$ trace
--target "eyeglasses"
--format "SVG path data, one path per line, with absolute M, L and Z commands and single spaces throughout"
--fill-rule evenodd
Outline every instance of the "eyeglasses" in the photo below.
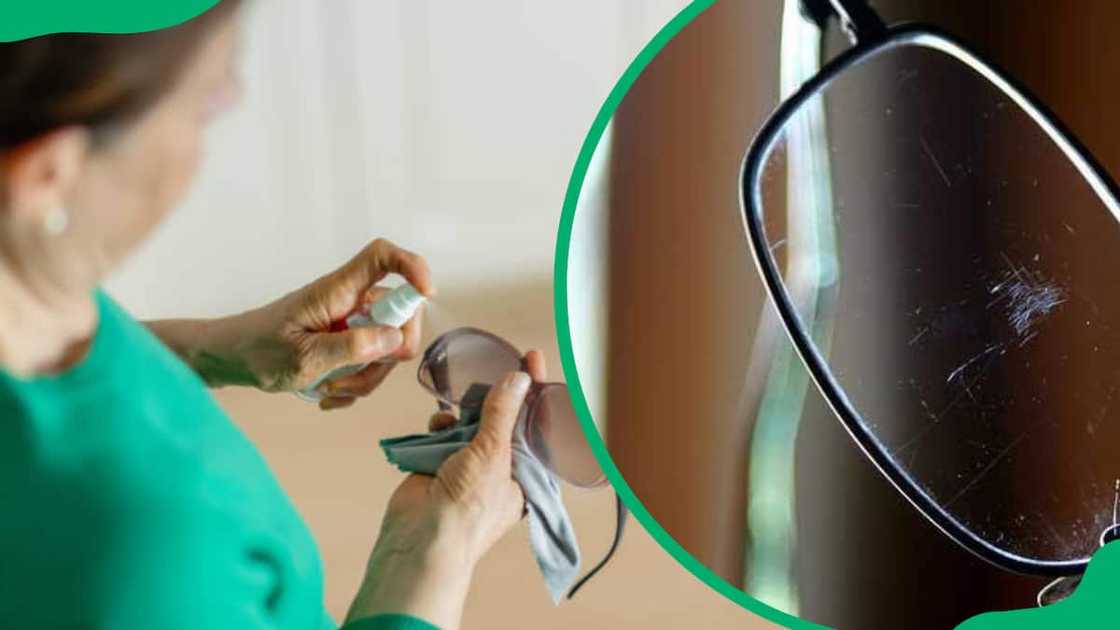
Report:
M 930 521 L 966 549 L 1006 571 L 1044 576 L 1076 576 L 1083 572 L 1093 552 L 1116 530 L 1114 485 L 1120 476 L 1120 428 L 1111 405 L 1120 393 L 1120 298 L 1114 279 L 1120 264 L 1120 205 L 1117 188 L 1078 140 L 1026 89 L 950 35 L 925 25 L 889 27 L 861 0 L 831 0 L 854 44 L 784 101 L 755 138 L 744 159 L 740 196 L 750 245 L 767 290 L 794 345 L 835 415 L 888 480 Z M 1040 597 L 1040 602 L 1063 590 L 1052 584 Z
M 464 412 L 478 413 L 488 388 L 510 372 L 526 369 L 521 354 L 512 344 L 493 334 L 474 328 L 464 327 L 447 332 L 433 341 L 424 353 L 418 369 L 418 380 L 422 386 L 436 396 L 442 411 L 457 407 Z M 566 385 L 562 383 L 532 383 L 521 412 L 526 445 L 531 453 L 551 472 L 570 485 L 585 489 L 597 489 L 608 486 L 608 481 L 591 449 L 575 411 Z M 602 569 L 614 554 L 621 540 L 628 511 L 616 494 L 617 519 L 613 541 L 605 557 L 571 588 L 569 598 L 592 577 Z

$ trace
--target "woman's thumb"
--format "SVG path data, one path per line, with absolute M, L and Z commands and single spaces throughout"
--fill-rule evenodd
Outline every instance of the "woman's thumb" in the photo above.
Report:
M 492 387 L 483 403 L 480 427 L 473 441 L 482 451 L 497 452 L 510 446 L 517 421 L 531 382 L 530 376 L 523 372 L 512 372 Z
M 316 368 L 316 372 L 324 372 L 345 366 L 367 364 L 390 355 L 398 349 L 403 342 L 403 334 L 398 328 L 387 326 L 373 326 L 352 328 L 344 331 L 332 333 L 322 333 L 316 336 L 311 348 L 311 362 Z

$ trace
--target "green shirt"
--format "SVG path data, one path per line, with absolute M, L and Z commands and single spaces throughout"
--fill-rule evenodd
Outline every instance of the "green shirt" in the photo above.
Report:
M 62 375 L 21 380 L 0 368 L 0 628 L 158 628 L 170 630 L 322 630 L 336 627 L 324 610 L 322 565 L 311 534 L 257 450 L 221 410 L 198 376 L 149 332 L 100 291 L 96 294 L 100 322 L 85 360 Z M 386 616 L 347 624 L 346 630 L 432 630 L 430 625 L 407 617 Z

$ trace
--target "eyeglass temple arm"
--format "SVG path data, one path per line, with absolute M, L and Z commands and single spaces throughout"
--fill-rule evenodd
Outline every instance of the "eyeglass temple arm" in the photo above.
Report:
M 629 511 L 622 499 L 616 492 L 615 496 L 616 504 L 616 519 L 615 530 L 612 542 L 606 554 L 599 562 L 572 586 L 567 595 L 567 599 L 572 599 L 576 593 L 593 577 L 603 569 L 613 556 L 619 547 L 624 531 Z
M 864 43 L 878 39 L 886 33 L 886 24 L 876 11 L 864 0 L 802 0 L 802 11 L 823 29 L 827 24 L 828 19 L 834 16 L 839 18 L 841 27 L 853 45 Z

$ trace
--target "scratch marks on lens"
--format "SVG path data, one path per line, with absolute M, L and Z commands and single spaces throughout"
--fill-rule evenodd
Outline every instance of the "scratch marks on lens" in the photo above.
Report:
M 916 399 L 921 406 L 921 426 L 891 451 L 894 458 L 909 460 L 912 467 L 918 451 L 927 436 L 948 420 L 980 418 L 1005 404 L 992 398 L 998 391 L 986 392 L 984 385 L 991 370 L 1014 351 L 1029 344 L 1045 332 L 1041 325 L 1067 301 L 1067 292 L 1054 282 L 1048 281 L 1042 273 L 1015 263 L 1007 253 L 1000 253 L 1003 264 L 992 277 L 964 295 L 963 299 L 937 309 L 915 308 L 913 315 L 923 317 L 905 342 L 910 346 L 934 348 L 943 341 L 966 340 L 971 344 L 984 343 L 978 348 L 974 344 L 970 353 L 948 370 L 945 378 L 946 390 L 930 400 L 914 378 L 910 381 Z M 991 466 L 1007 455 L 1009 450 L 998 454 Z M 984 292 L 986 299 L 976 300 L 976 292 Z M 1030 258 L 1035 263 L 1042 261 L 1041 254 Z M 950 415 L 951 411 L 963 405 L 968 407 Z M 975 485 L 986 471 L 970 481 Z M 927 310 L 936 313 L 931 320 Z M 1087 430 L 1092 431 L 1096 428 L 1090 423 Z M 945 401 L 938 404 L 932 400 Z
M 950 373 L 945 381 L 951 383 L 955 380 L 964 375 L 969 368 L 977 364 L 998 350 L 1002 350 L 1001 354 L 1006 353 L 1002 344 L 995 344 L 986 348 L 982 351 L 969 359 Z M 968 388 L 966 383 L 964 388 Z
M 907 346 L 912 346 L 923 338 L 927 334 L 929 333 L 931 328 L 927 326 L 918 331 L 908 342 Z
M 951 400 L 940 411 L 936 412 L 931 408 L 922 392 L 919 384 L 916 379 L 910 379 L 909 384 L 917 396 L 928 421 L 916 433 L 892 451 L 892 456 L 896 459 L 900 459 L 908 450 L 910 453 L 908 459 L 908 467 L 912 469 L 917 456 L 919 446 L 922 440 L 936 428 L 942 421 L 965 397 L 967 390 L 962 391 Z
M 959 384 L 974 401 L 972 386 L 988 368 L 995 358 L 1005 355 L 1012 344 L 1023 347 L 1039 335 L 1038 324 L 1067 300 L 1065 292 L 1055 284 L 1043 280 L 1041 274 L 1033 273 L 1021 265 L 1015 264 L 1007 254 L 1000 252 L 1007 267 L 1001 279 L 987 290 L 993 298 L 986 304 L 988 309 L 1001 308 L 1012 331 L 1012 339 L 990 344 L 977 353 L 971 356 L 948 374 L 946 382 Z
M 944 508 L 948 508 L 962 497 L 978 483 L 1012 452 L 1015 447 L 1026 437 L 1025 433 L 1019 436 L 997 454 L 964 486 L 952 497 L 942 505 Z
M 923 151 L 933 164 L 939 174 L 947 187 L 951 188 L 952 185 L 947 173 L 933 152 L 924 136 L 920 136 L 919 138 Z
M 1000 305 L 1005 309 L 1009 322 L 1019 339 L 1020 346 L 1036 336 L 1035 324 L 1043 318 L 1049 315 L 1059 306 L 1067 301 L 1064 291 L 1056 285 L 1042 281 L 1040 274 L 1033 274 L 1021 265 L 1017 265 L 1004 253 L 1000 253 L 1008 267 L 1005 278 L 989 290 L 995 297 L 989 304 L 989 308 Z
M 971 385 L 988 367 L 994 358 L 1005 355 L 1011 344 L 1023 347 L 1039 335 L 1038 324 L 1067 300 L 1065 292 L 1057 285 L 1043 280 L 1041 274 L 1033 273 L 1021 265 L 1016 265 L 1006 253 L 1000 253 L 1007 267 L 1002 278 L 988 290 L 993 297 L 987 304 L 987 309 L 1002 308 L 1013 335 L 1012 340 L 989 344 L 978 353 L 971 356 L 949 373 L 946 383 L 958 382 L 971 396 Z

